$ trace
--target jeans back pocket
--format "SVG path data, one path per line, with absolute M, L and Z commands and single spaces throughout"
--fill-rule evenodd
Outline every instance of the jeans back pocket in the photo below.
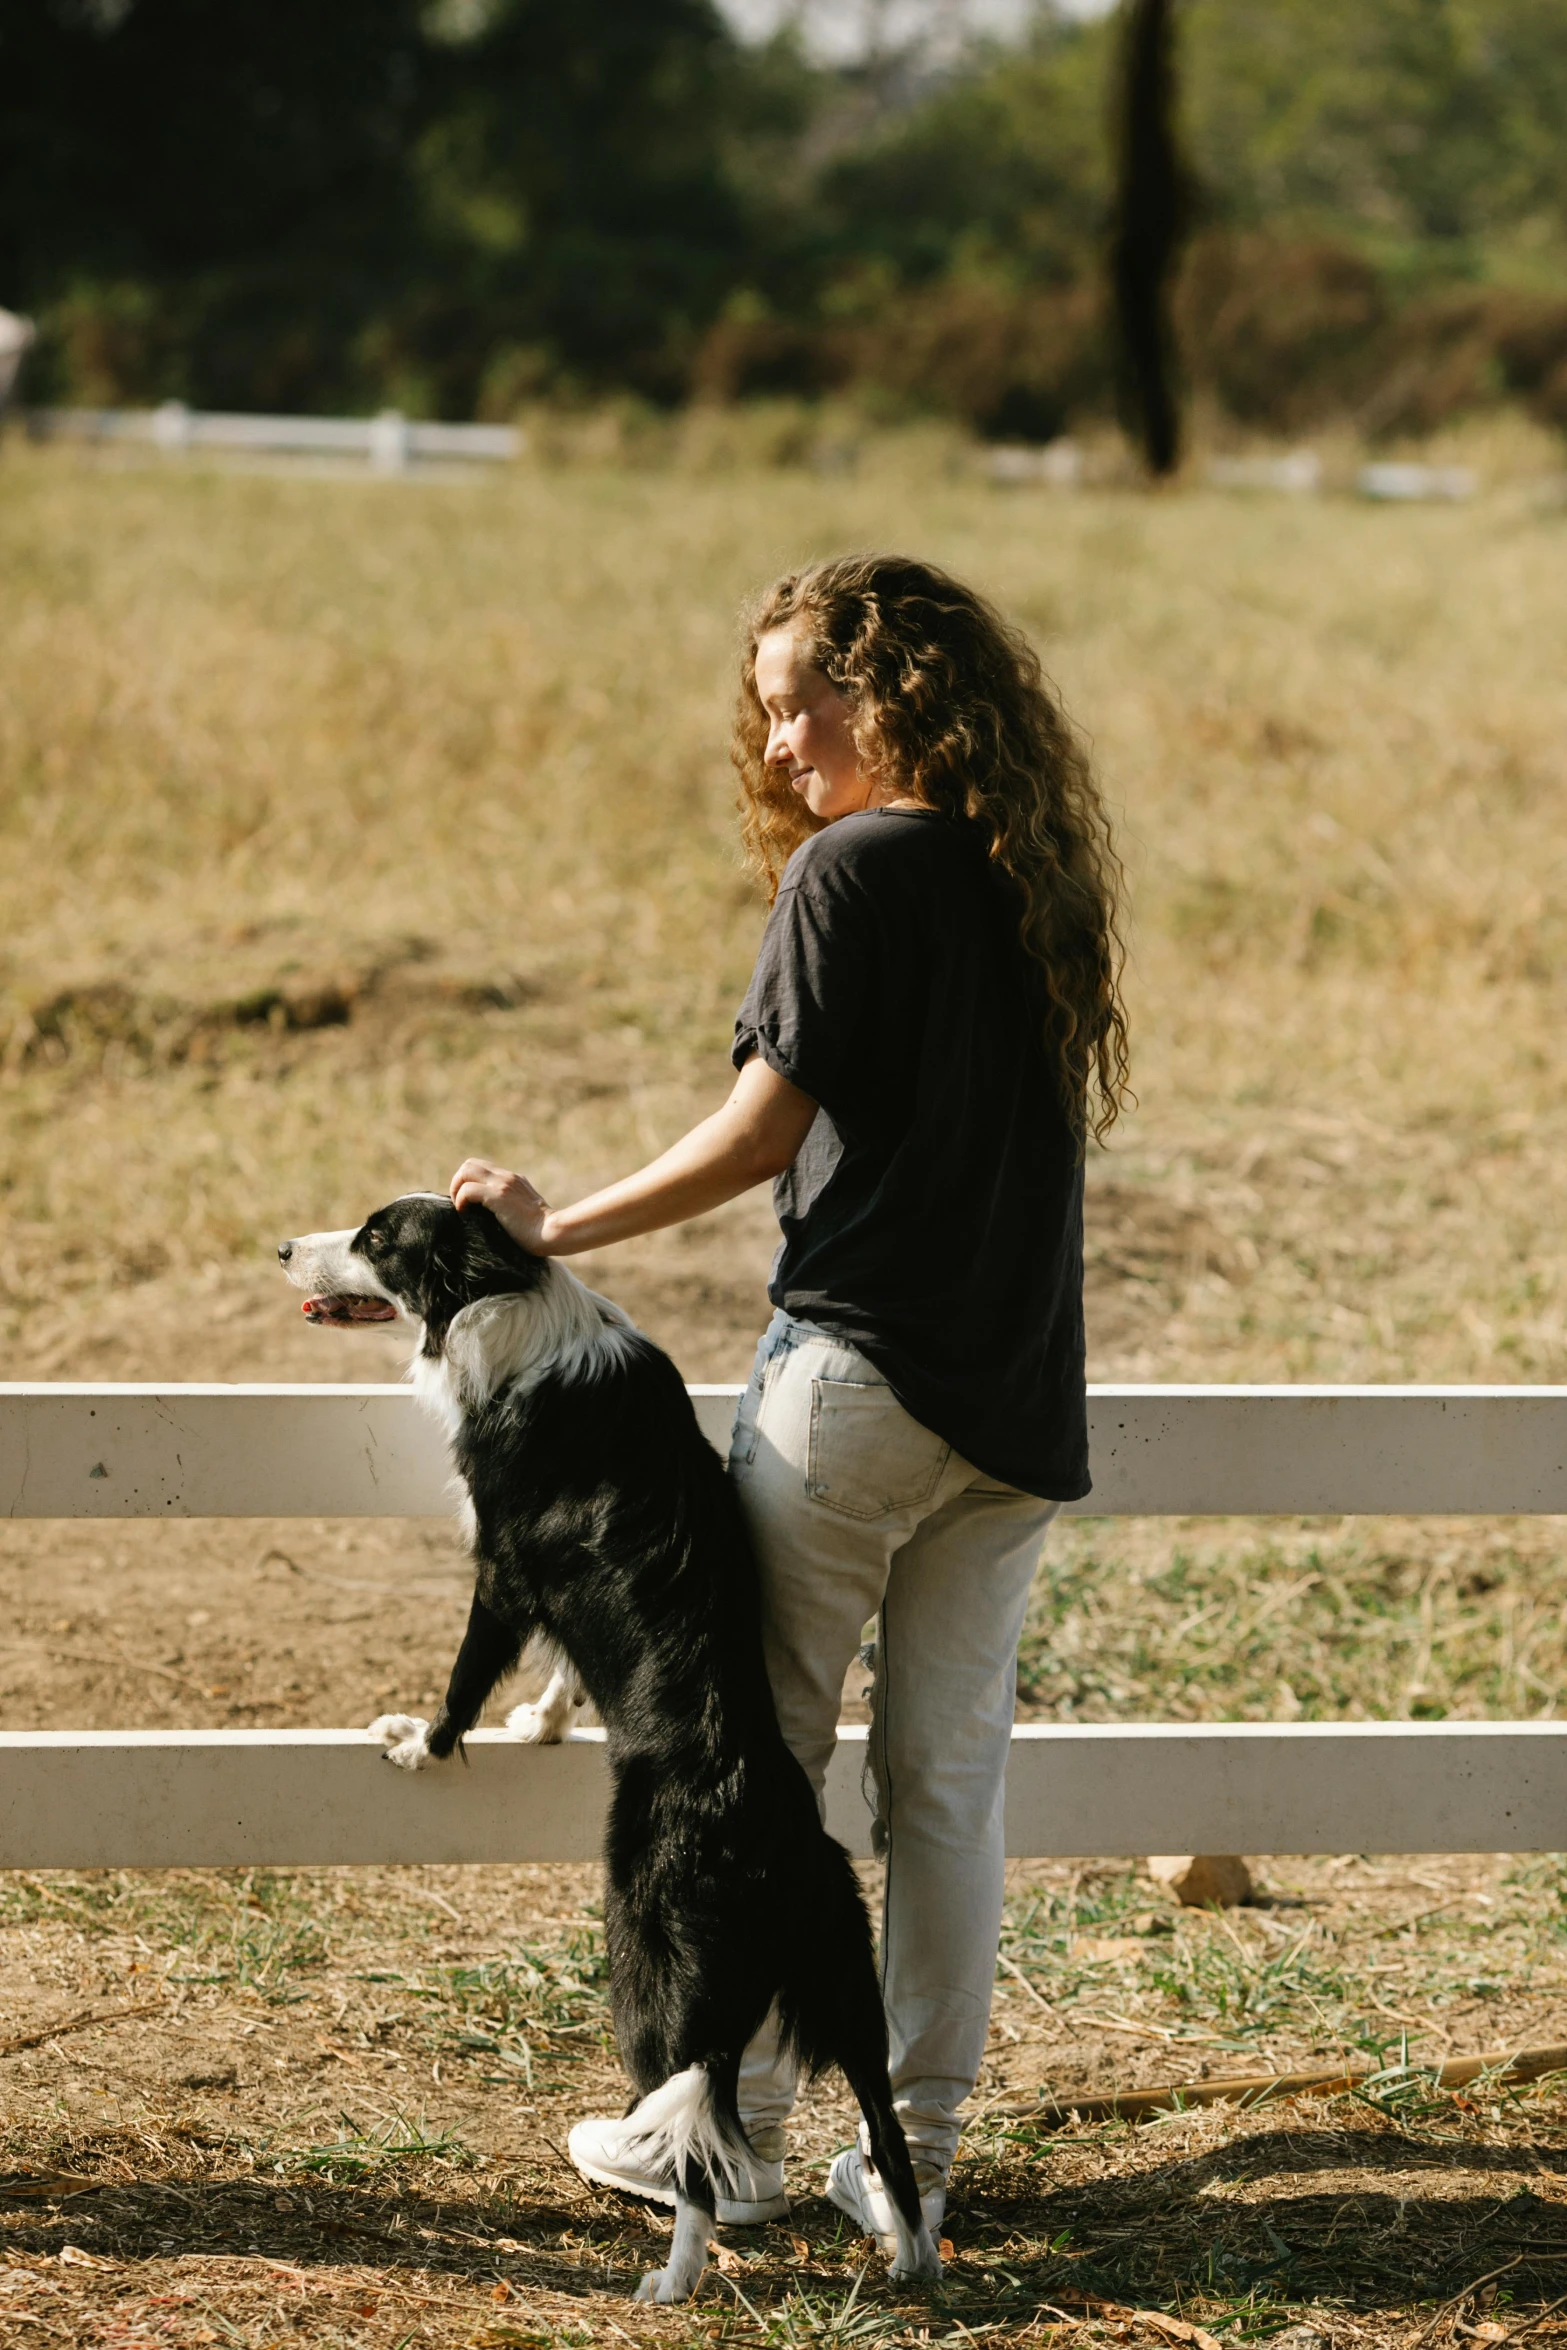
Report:
M 951 1447 L 908 1415 L 886 1384 L 813 1377 L 806 1489 L 811 1498 L 842 1515 L 864 1519 L 885 1518 L 931 1498 L 950 1459 Z

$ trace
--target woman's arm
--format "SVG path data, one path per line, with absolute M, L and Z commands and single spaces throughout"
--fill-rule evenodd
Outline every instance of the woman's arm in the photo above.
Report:
M 742 1069 L 728 1101 L 645 1169 L 565 1209 L 552 1211 L 527 1178 L 480 1158 L 466 1158 L 452 1179 L 450 1192 L 459 1209 L 478 1203 L 486 1204 L 519 1243 L 537 1255 L 570 1255 L 696 1217 L 783 1171 L 793 1161 L 816 1115 L 817 1104 L 754 1054 Z

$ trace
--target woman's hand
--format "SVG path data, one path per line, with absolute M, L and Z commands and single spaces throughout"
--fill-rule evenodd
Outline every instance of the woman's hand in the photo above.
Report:
M 817 1103 L 753 1055 L 742 1069 L 727 1103 L 641 1171 L 569 1207 L 552 1211 L 527 1179 L 479 1157 L 466 1159 L 451 1180 L 451 1194 L 459 1209 L 475 1204 L 487 1205 L 514 1239 L 538 1256 L 567 1256 L 615 1243 L 702 1215 L 790 1166 L 817 1114 Z
M 551 1254 L 545 1229 L 551 1213 L 546 1202 L 526 1177 L 479 1157 L 467 1157 L 457 1169 L 448 1188 L 459 1211 L 480 1203 L 489 1208 L 512 1238 L 537 1256 Z

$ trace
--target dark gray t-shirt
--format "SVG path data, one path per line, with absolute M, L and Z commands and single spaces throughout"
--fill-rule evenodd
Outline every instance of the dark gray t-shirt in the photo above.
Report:
M 783 1236 L 769 1286 L 772 1303 L 849 1341 L 877 1366 L 907 1410 L 986 1474 L 1048 1499 L 1075 1500 L 1089 1491 L 1082 1299 L 1082 1161 L 1062 1108 L 1047 1045 L 1044 975 L 1019 942 L 1016 886 L 990 861 L 976 827 L 927 813 L 876 809 L 840 819 L 806 841 L 789 861 L 737 1022 L 733 1059 L 739 1067 L 754 1053 L 821 1106 L 799 1154 L 773 1189 Z

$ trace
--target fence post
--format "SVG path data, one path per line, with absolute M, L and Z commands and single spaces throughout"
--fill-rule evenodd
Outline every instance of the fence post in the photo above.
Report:
M 411 434 L 406 416 L 395 410 L 383 410 L 371 421 L 369 451 L 372 470 L 383 473 L 401 473 L 407 469 L 411 448 Z
M 156 447 L 168 454 L 184 454 L 190 447 L 193 435 L 191 411 L 185 402 L 171 400 L 160 404 L 153 414 L 151 425 L 151 438 Z

